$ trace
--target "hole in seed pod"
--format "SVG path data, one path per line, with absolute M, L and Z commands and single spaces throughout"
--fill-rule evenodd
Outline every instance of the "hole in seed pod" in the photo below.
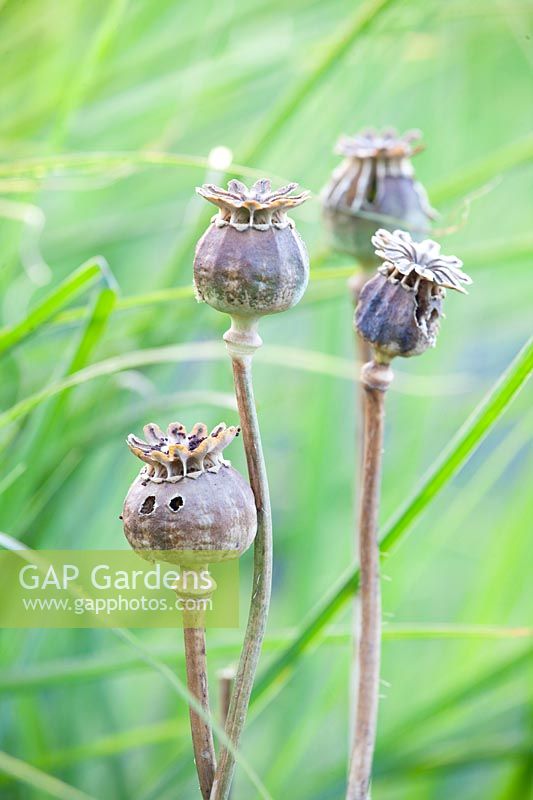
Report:
M 146 515 L 152 513 L 155 507 L 155 496 L 152 495 L 145 498 L 140 508 L 140 513 Z
M 184 504 L 184 499 L 180 496 L 175 496 L 169 501 L 169 505 L 170 509 L 174 512 L 178 512 L 180 508 L 182 508 Z

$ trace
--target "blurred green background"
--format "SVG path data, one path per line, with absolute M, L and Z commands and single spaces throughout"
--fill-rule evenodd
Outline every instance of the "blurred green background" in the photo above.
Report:
M 211 2 L 100 0 L 0 0 L 0 250 L 2 379 L 0 387 L 1 421 L 0 530 L 34 548 L 115 548 L 125 546 L 118 517 L 125 493 L 138 468 L 123 440 L 150 420 L 236 424 L 230 367 L 220 339 L 229 321 L 208 307 L 197 305 L 190 291 L 194 245 L 212 213 L 194 193 L 196 184 L 226 180 L 212 148 L 224 146 L 247 168 L 244 181 L 265 175 L 301 182 L 315 197 L 293 214 L 310 251 L 314 273 L 307 296 L 297 308 L 261 324 L 265 346 L 255 361 L 256 390 L 273 501 L 276 552 L 273 603 L 262 668 L 275 658 L 353 560 L 356 409 L 350 300 L 344 287 L 351 261 L 327 252 L 317 194 L 338 160 L 331 150 L 338 135 L 369 126 L 421 127 L 427 147 L 414 164 L 442 216 L 436 224 L 444 252 L 459 255 L 475 281 L 468 297 L 450 296 L 438 346 L 422 358 L 399 364 L 388 407 L 382 521 L 394 514 L 522 345 L 531 328 L 531 79 L 532 45 L 531 4 L 517 0 L 427 0 L 367 0 Z M 533 750 L 532 590 L 531 394 L 523 391 L 475 454 L 416 523 L 407 542 L 385 561 L 383 676 L 373 800 L 523 800 L 532 796 Z M 0 680 L 1 750 L 20 761 L 0 757 L 0 798 L 82 797 L 45 779 L 45 772 L 92 798 L 148 800 L 197 797 L 186 706 L 162 673 L 144 663 L 135 649 L 104 631 L 1 631 Z M 349 719 L 350 609 L 345 605 L 289 677 L 253 707 L 242 748 L 273 798 L 325 800 L 344 797 Z M 85 261 L 103 256 L 110 268 L 84 284 L 26 337 L 19 323 Z M 136 631 L 148 651 L 183 677 L 181 631 Z M 240 633 L 215 631 L 209 633 L 212 696 L 216 707 L 216 671 L 238 657 Z M 73 388 L 22 412 L 19 402 L 85 366 L 107 362 Z M 244 770 L 238 769 L 234 800 L 258 796 Z M 250 553 L 241 564 L 243 610 L 248 605 Z M 230 457 L 244 470 L 240 439 Z

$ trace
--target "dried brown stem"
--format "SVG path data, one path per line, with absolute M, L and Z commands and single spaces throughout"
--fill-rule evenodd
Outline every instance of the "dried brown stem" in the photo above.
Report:
M 379 564 L 379 548 L 377 535 L 384 424 L 384 409 L 385 393 L 392 379 L 392 372 L 389 366 L 372 361 L 362 366 L 361 381 L 364 393 L 364 451 L 359 510 L 360 607 L 360 628 L 358 658 L 358 679 L 354 745 L 352 749 L 346 799 L 351 800 L 368 800 L 369 789 L 376 732 L 378 707 L 381 631 L 381 602 Z
M 197 615 L 193 615 L 194 618 L 188 618 L 184 611 L 184 638 L 187 685 L 190 692 L 198 701 L 209 719 L 210 713 L 207 670 L 206 647 L 206 633 L 204 627 L 187 627 L 191 625 L 198 624 Z M 209 800 L 216 768 L 216 760 L 212 730 L 209 723 L 191 708 L 189 709 L 191 732 L 196 768 L 199 780 L 200 788 L 204 800 Z
M 218 672 L 219 686 L 219 713 L 221 723 L 225 729 L 228 716 L 232 693 L 233 691 L 236 673 L 234 665 L 223 669 Z M 230 787 L 228 798 L 232 798 L 232 788 Z
M 356 463 L 356 479 L 354 485 L 355 507 L 354 522 L 354 549 L 356 552 L 358 545 L 357 527 L 355 523 L 361 490 L 361 482 L 363 470 L 364 414 L 365 410 L 364 393 L 361 383 L 357 382 L 355 386 L 355 408 L 358 415 L 357 419 L 355 441 Z M 357 596 L 354 603 L 353 628 L 352 668 L 350 686 L 350 719 L 348 737 L 348 745 L 350 751 L 354 742 L 355 700 L 357 692 L 358 672 L 359 601 Z M 347 287 L 355 312 L 361 290 L 374 271 L 372 267 L 364 266 L 360 270 L 350 277 L 347 282 Z M 354 329 L 355 365 L 358 370 L 371 359 L 372 353 L 370 345 Z
M 254 548 L 254 569 L 251 601 L 248 621 L 225 728 L 227 734 L 234 746 L 238 748 L 241 734 L 244 727 L 252 689 L 266 627 L 270 601 L 272 572 L 272 527 L 269 490 L 253 391 L 251 362 L 253 353 L 261 343 L 254 322 L 233 319 L 231 328 L 224 336 L 232 360 L 235 389 L 251 487 L 254 493 L 257 508 L 258 524 Z M 221 751 L 210 800 L 228 800 L 235 766 L 234 756 L 225 747 Z

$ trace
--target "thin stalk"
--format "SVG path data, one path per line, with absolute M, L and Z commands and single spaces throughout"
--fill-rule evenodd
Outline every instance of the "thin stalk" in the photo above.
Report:
M 187 683 L 187 687 L 191 693 L 198 701 L 210 719 L 206 649 L 206 632 L 204 627 L 187 627 L 197 621 L 188 619 L 184 611 L 184 643 Z M 201 792 L 204 800 L 209 800 L 216 768 L 216 760 L 212 730 L 210 724 L 190 707 L 189 711 L 191 732 L 195 761 Z
M 272 525 L 268 482 L 253 391 L 252 372 L 252 355 L 261 344 L 256 321 L 233 319 L 231 328 L 224 336 L 232 362 L 235 390 L 246 457 L 250 484 L 255 497 L 257 512 L 257 532 L 254 545 L 254 567 L 252 591 L 248 622 L 227 717 L 225 730 L 234 747 L 238 748 L 241 734 L 244 727 L 252 689 L 266 628 L 271 592 L 273 550 L 272 537 Z M 221 751 L 210 800 L 228 800 L 235 766 L 234 755 L 224 747 Z
M 361 491 L 361 477 L 363 473 L 364 443 L 364 433 L 363 429 L 365 412 L 364 394 L 361 382 L 357 381 L 355 385 L 355 407 L 358 415 L 357 420 L 355 442 L 356 464 L 356 477 L 354 485 L 354 552 L 357 552 L 358 544 L 357 526 L 355 522 Z M 349 707 L 348 752 L 352 750 L 355 732 L 354 726 L 355 718 L 355 700 L 357 695 L 358 673 L 359 600 L 358 595 L 354 598 L 353 613 L 353 634 L 351 678 L 349 692 Z M 347 288 L 355 313 L 361 290 L 368 279 L 372 276 L 373 270 L 364 264 L 359 271 L 354 273 L 347 281 Z M 355 368 L 360 372 L 362 366 L 370 360 L 372 355 L 370 346 L 367 341 L 362 338 L 354 325 Z
M 218 675 L 219 683 L 219 712 L 221 724 L 225 728 L 228 716 L 232 693 L 234 686 L 236 671 L 234 666 L 229 666 L 219 671 Z M 230 791 L 228 796 L 231 800 L 232 794 L 231 786 Z
M 364 450 L 359 511 L 360 610 L 360 627 L 358 657 L 358 678 L 354 741 L 351 755 L 346 800 L 368 800 L 377 723 L 381 640 L 381 599 L 379 566 L 378 521 L 384 425 L 384 411 L 385 393 L 392 381 L 392 372 L 389 366 L 372 361 L 363 366 L 361 373 L 361 382 L 364 392 Z

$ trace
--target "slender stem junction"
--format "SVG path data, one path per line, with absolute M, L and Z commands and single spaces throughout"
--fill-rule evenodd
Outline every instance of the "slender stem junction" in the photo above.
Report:
M 272 526 L 269 491 L 252 383 L 252 355 L 262 343 L 257 331 L 257 320 L 232 318 L 232 326 L 224 336 L 232 361 L 235 389 L 251 487 L 254 493 L 257 511 L 257 532 L 254 545 L 254 569 L 251 601 L 247 627 L 228 712 L 225 731 L 233 744 L 237 749 L 245 722 L 252 689 L 266 627 L 271 593 L 273 547 L 272 542 Z M 235 764 L 234 756 L 225 747 L 221 751 L 210 800 L 227 800 L 231 787 Z
M 184 647 L 188 690 L 196 699 L 205 713 L 205 719 L 190 707 L 189 711 L 191 732 L 195 762 L 201 793 L 204 800 L 209 800 L 216 770 L 216 759 L 212 729 L 210 723 L 211 715 L 209 699 L 206 645 L 206 632 L 204 622 L 204 613 L 200 611 L 183 611 Z M 186 587 L 176 585 L 177 596 L 185 598 L 207 596 L 196 589 L 189 592 Z
M 376 732 L 378 708 L 381 632 L 381 600 L 379 566 L 379 548 L 377 535 L 384 425 L 384 409 L 385 395 L 394 375 L 388 365 L 371 361 L 362 367 L 361 382 L 364 392 L 364 450 L 359 509 L 360 610 L 360 627 L 358 661 L 358 679 L 354 743 L 352 749 L 346 799 L 351 800 L 368 800 Z

